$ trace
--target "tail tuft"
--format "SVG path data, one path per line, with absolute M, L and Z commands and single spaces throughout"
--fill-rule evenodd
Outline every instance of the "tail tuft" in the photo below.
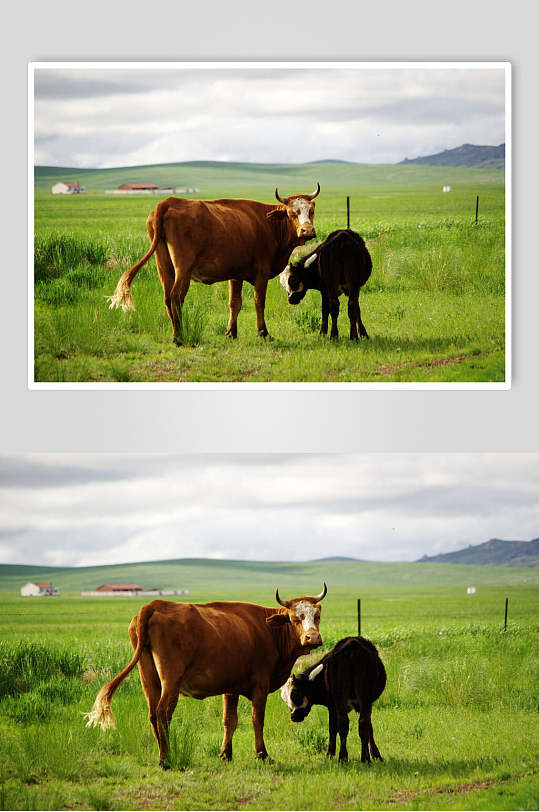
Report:
M 113 309 L 121 307 L 124 312 L 128 310 L 135 310 L 134 301 L 131 294 L 129 284 L 121 278 L 120 278 L 114 294 L 106 297 L 110 303 L 108 308 Z
M 91 711 L 82 714 L 87 720 L 86 727 L 90 727 L 99 725 L 102 730 L 116 727 L 115 719 L 110 707 L 110 700 L 102 689 L 97 696 Z

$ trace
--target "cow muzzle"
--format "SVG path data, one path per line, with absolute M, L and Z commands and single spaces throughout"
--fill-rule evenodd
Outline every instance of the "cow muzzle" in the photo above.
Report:
M 313 648 L 318 647 L 322 645 L 322 639 L 320 633 L 315 629 L 310 629 L 309 631 L 305 632 L 302 636 L 301 642 L 304 647 Z
M 288 295 L 288 302 L 293 305 L 297 304 L 304 298 L 306 291 L 304 290 L 298 290 L 294 291 Z
M 314 226 L 311 224 L 305 224 L 297 228 L 297 234 L 299 238 L 304 239 L 311 239 L 316 237 L 316 232 Z
M 309 712 L 310 708 L 304 707 L 296 708 L 291 711 L 290 715 L 291 721 L 296 722 L 300 722 L 304 720 Z

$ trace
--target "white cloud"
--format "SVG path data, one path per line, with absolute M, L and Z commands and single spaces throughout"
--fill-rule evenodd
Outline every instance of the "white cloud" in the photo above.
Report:
M 394 162 L 445 147 L 455 147 L 464 142 L 501 143 L 504 139 L 504 74 L 500 69 L 472 69 L 240 70 L 127 70 L 122 69 L 36 70 L 35 134 L 36 138 L 36 163 L 102 167 L 207 159 L 264 162 L 303 162 L 331 157 L 363 162 Z
M 161 456 L 37 455 L 0 458 L 0 560 L 6 563 L 84 565 L 182 557 L 212 557 L 285 560 L 304 560 L 336 554 L 376 560 L 414 560 L 424 553 L 448 551 L 495 536 L 522 540 L 539 535 L 539 455 L 372 454 L 368 455 L 226 455 L 206 457 Z

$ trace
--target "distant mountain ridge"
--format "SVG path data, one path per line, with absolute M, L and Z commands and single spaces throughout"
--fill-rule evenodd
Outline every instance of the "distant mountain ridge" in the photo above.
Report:
M 539 538 L 528 541 L 513 541 L 494 538 L 481 544 L 475 545 L 470 545 L 466 548 L 454 552 L 429 556 L 425 555 L 417 560 L 421 563 L 443 563 L 487 565 L 522 567 L 539 567 Z
M 431 155 L 410 159 L 406 158 L 398 164 L 413 164 L 447 166 L 461 166 L 479 168 L 499 169 L 505 167 L 505 143 L 495 146 L 486 146 L 466 144 Z

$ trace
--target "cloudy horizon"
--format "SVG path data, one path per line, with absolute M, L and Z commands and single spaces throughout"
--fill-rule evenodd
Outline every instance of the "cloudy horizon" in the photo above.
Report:
M 104 168 L 204 160 L 262 163 L 301 163 L 329 159 L 366 163 L 393 163 L 470 143 L 497 145 L 505 141 L 505 76 L 502 68 L 259 68 L 189 68 L 36 68 L 35 73 L 35 164 L 79 168 Z
M 38 566 L 92 566 L 185 558 L 299 561 L 335 556 L 381 561 L 408 561 L 481 543 L 492 537 L 526 541 L 539 535 L 539 454 L 400 454 L 279 454 L 161 455 L 35 454 L 0 457 L 0 562 L 7 564 L 28 564 Z

